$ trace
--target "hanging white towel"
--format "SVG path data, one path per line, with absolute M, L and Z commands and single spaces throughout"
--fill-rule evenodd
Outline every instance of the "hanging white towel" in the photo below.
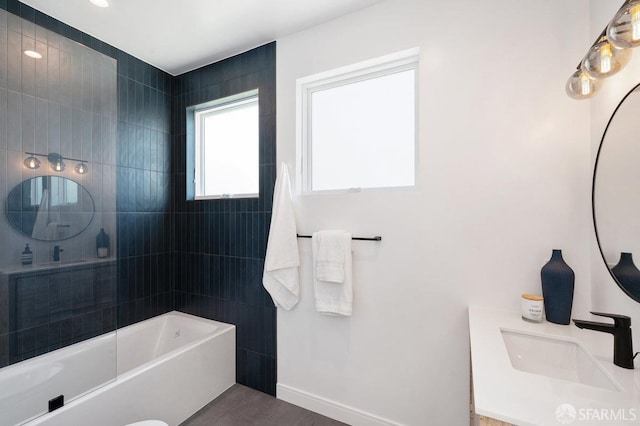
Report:
M 323 231 L 315 234 L 318 245 L 318 250 L 315 257 L 315 267 L 316 277 L 319 281 L 323 281 L 337 283 L 344 283 L 344 269 L 346 253 L 345 252 L 350 246 L 345 248 L 344 239 L 345 231 Z
M 58 233 L 58 226 L 59 226 L 58 222 L 49 222 L 51 223 L 47 224 L 46 231 L 46 235 L 45 239 L 49 241 L 60 239 Z
M 291 195 L 289 175 L 287 165 L 283 162 L 275 186 L 271 223 L 268 240 L 263 277 L 263 284 L 277 306 L 290 310 L 298 303 L 300 294 L 298 270 L 299 260 L 295 217 Z
M 351 242 L 352 234 L 344 231 L 322 231 L 313 233 L 312 242 L 314 265 L 314 290 L 316 311 L 326 314 L 348 316 L 352 315 L 353 290 L 352 267 Z M 337 252 L 342 254 L 342 282 L 332 282 L 319 279 L 322 274 L 329 275 L 334 275 L 336 264 L 333 264 L 330 273 L 324 268 L 318 268 L 321 253 L 326 254 L 330 249 L 340 246 Z M 335 259 L 340 255 L 335 252 L 330 254 L 328 258 Z M 318 275 L 319 269 L 324 271 Z M 327 248 L 323 247 L 325 244 L 329 244 Z
M 49 189 L 43 189 L 42 194 L 42 198 L 40 204 L 38 208 L 34 225 L 32 232 L 31 237 L 36 239 L 45 240 L 47 239 L 47 225 L 49 222 Z

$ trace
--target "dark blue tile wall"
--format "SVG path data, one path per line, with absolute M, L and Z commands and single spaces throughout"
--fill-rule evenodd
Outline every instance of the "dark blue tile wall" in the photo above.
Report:
M 175 274 L 176 308 L 185 312 L 234 324 L 237 328 L 237 382 L 275 396 L 276 372 L 276 310 L 261 282 L 271 210 L 273 186 L 275 181 L 275 71 L 276 47 L 274 42 L 242 54 L 176 77 L 173 100 L 175 212 Z M 260 130 L 260 196 L 256 199 L 231 199 L 186 201 L 185 146 L 186 107 L 250 90 L 259 88 Z
M 39 315 L 37 330 L 26 336 L 16 331 L 11 335 L 0 335 L 0 366 L 80 340 L 77 335 L 91 336 L 113 328 L 114 324 L 121 327 L 174 309 L 173 258 L 173 218 L 171 202 L 172 187 L 171 108 L 172 76 L 105 43 L 15 0 L 0 0 L 0 8 L 111 57 L 117 59 L 118 106 L 117 165 L 116 188 L 117 241 L 116 286 L 117 308 L 100 314 L 85 313 L 73 324 L 69 324 L 64 311 L 45 320 Z M 18 302 L 8 308 L 8 312 L 23 310 L 23 320 L 28 321 L 30 295 L 17 292 L 15 298 L 23 300 L 22 305 Z M 25 349 L 19 354 L 6 349 L 12 338 Z M 64 299 L 71 303 L 76 296 L 71 288 Z M 59 307 L 47 306 L 55 312 Z M 63 335 L 67 327 L 71 335 Z M 52 303 L 56 300 L 41 298 Z M 55 282 L 53 274 L 48 280 Z
M 185 312 L 235 324 L 237 328 L 237 381 L 275 396 L 276 370 L 276 310 L 261 281 L 271 211 L 272 193 L 275 175 L 275 42 L 174 78 L 167 74 L 113 47 L 14 0 L 0 0 L 0 7 L 23 18 L 117 59 L 118 65 L 117 204 L 117 325 L 121 327 L 177 308 Z M 191 105 L 255 88 L 260 89 L 260 195 L 259 199 L 186 201 L 185 162 L 185 107 Z M 38 327 L 36 335 L 26 337 L 30 341 L 52 341 L 51 348 L 61 342 L 74 341 L 74 330 L 92 329 L 91 318 L 76 324 L 59 323 L 68 318 L 60 318 Z M 7 335 L 0 335 L 0 367 L 9 359 Z M 106 313 L 102 317 L 103 325 L 114 319 Z
M 118 305 L 117 318 L 119 328 L 169 311 L 174 310 L 173 259 L 173 216 L 171 209 L 172 176 L 171 119 L 171 94 L 173 77 L 121 51 L 116 51 L 115 56 L 118 61 L 118 85 L 117 192 L 116 196 L 118 239 Z
M 87 339 L 112 331 L 116 328 L 115 279 L 115 262 L 108 262 L 94 266 L 89 266 L 56 268 L 53 272 L 44 270 L 12 275 L 8 277 L 9 304 L 8 339 L 7 357 L 9 365 Z
M 0 10 L 2 41 L 0 48 L 8 59 L 0 64 L 0 86 L 4 107 L 0 109 L 0 121 L 6 124 L 0 127 L 0 168 L 7 179 L 0 180 L 0 198 L 3 205 L 9 188 L 34 176 L 33 171 L 20 167 L 24 150 L 33 150 L 41 153 L 54 152 L 87 160 L 90 173 L 83 177 L 72 174 L 66 175 L 83 183 L 93 198 L 96 215 L 82 234 L 62 242 L 64 260 L 96 257 L 92 243 L 100 227 L 116 231 L 115 194 L 115 133 L 117 114 L 115 99 L 117 78 L 116 61 L 93 50 L 68 41 L 13 14 Z M 115 329 L 116 295 L 115 262 L 43 269 L 19 268 L 13 273 L 0 274 L 0 334 L 6 345 L 1 351 L 0 365 L 18 362 Z M 3 268 L 14 266 L 20 261 L 7 248 L 15 246 L 17 241 L 30 244 L 36 264 L 51 260 L 55 242 L 30 240 L 31 230 L 18 234 L 11 229 L 6 217 L 0 214 L 0 239 L 4 244 L 0 261 Z M 33 46 L 46 55 L 37 63 L 23 61 L 21 46 Z M 12 204 L 8 198 L 6 204 L 8 215 Z M 59 217 L 64 224 L 74 219 Z M 36 218 L 33 213 L 22 218 Z M 47 173 L 48 166 L 39 171 Z

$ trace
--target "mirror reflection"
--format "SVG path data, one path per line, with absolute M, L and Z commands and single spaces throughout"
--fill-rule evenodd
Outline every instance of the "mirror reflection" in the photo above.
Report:
M 90 194 L 83 186 L 68 178 L 57 176 L 39 176 L 24 181 L 12 189 L 7 200 L 7 217 L 12 226 L 22 234 L 33 239 L 45 241 L 57 241 L 66 239 L 76 236 L 89 226 L 94 216 L 95 208 L 93 200 Z
M 640 142 L 637 130 L 637 115 L 640 110 L 640 84 L 623 98 L 610 120 L 601 142 L 596 163 L 593 186 L 593 212 L 597 238 L 602 256 L 616 282 L 633 299 L 640 301 L 640 271 L 635 264 L 640 258 L 640 192 L 637 187 L 640 180 Z

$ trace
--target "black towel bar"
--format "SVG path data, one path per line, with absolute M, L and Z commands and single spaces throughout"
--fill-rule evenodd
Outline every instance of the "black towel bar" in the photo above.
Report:
M 352 240 L 369 241 L 381 241 L 383 237 L 379 236 L 375 236 L 373 237 L 352 237 Z M 303 235 L 297 234 L 298 239 L 299 238 L 312 238 L 312 236 L 310 235 Z

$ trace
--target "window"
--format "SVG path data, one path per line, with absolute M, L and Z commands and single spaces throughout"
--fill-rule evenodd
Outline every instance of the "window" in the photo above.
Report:
M 52 176 L 49 182 L 51 186 L 50 193 L 50 206 L 61 206 L 78 204 L 78 196 L 79 188 L 77 183 L 69 179 Z
M 244 197 L 259 197 L 259 122 L 258 89 L 250 91 L 187 108 L 187 134 L 188 150 L 187 171 L 193 171 L 192 179 L 187 179 L 187 199 L 202 199 Z
M 415 186 L 416 163 L 417 117 L 416 87 L 418 58 L 418 48 L 406 51 L 297 80 L 298 112 L 299 121 L 298 134 L 298 145 L 303 192 L 372 188 Z
M 61 206 L 78 204 L 78 199 L 79 187 L 77 183 L 69 179 L 56 176 L 43 176 L 30 179 L 30 189 L 29 202 L 32 207 L 41 206 L 44 190 L 48 190 L 49 198 L 46 202 L 51 206 Z

